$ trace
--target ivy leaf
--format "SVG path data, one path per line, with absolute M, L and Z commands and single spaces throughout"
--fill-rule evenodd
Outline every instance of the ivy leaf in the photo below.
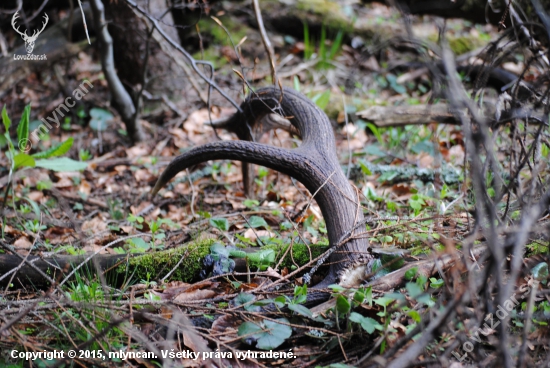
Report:
M 32 157 L 40 159 L 43 159 L 53 157 L 60 156 L 64 154 L 69 151 L 69 150 L 72 146 L 74 141 L 74 139 L 72 136 L 65 141 L 45 151 L 33 154 Z
M 50 159 L 44 160 L 36 160 L 36 166 L 52 170 L 58 172 L 63 172 L 80 171 L 86 169 L 88 166 L 88 164 L 83 162 L 73 160 L 64 156 L 63 158 Z
M 24 153 L 19 153 L 14 156 L 13 161 L 14 159 L 14 168 L 16 169 L 20 167 L 35 167 L 36 163 L 33 157 Z
M 29 119 L 31 106 L 29 105 L 25 106 L 21 119 L 17 128 L 18 143 L 19 142 L 23 140 L 27 140 L 29 135 Z
M 222 231 L 228 231 L 229 227 L 228 220 L 225 218 L 211 218 L 209 221 L 210 225 Z
M 291 327 L 274 321 L 265 320 L 259 323 L 246 322 L 239 326 L 238 331 L 238 336 L 241 336 L 243 342 L 249 345 L 255 345 L 258 349 L 267 350 L 271 350 L 275 349 L 285 342 L 284 341 L 292 335 L 292 331 Z M 286 318 L 281 318 L 276 321 L 287 323 L 289 323 Z

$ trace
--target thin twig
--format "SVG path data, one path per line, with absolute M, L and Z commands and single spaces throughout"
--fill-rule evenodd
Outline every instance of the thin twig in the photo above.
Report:
M 143 16 L 150 20 L 157 31 L 169 42 L 171 46 L 178 50 L 188 61 L 191 65 L 193 69 L 208 85 L 216 90 L 223 97 L 229 102 L 240 112 L 242 112 L 240 105 L 225 93 L 212 79 L 207 77 L 198 67 L 197 64 L 208 65 L 213 70 L 212 64 L 208 62 L 198 61 L 192 57 L 189 53 L 167 35 L 165 31 L 159 26 L 159 21 L 150 15 L 132 0 L 125 0 L 129 5 Z
M 277 86 L 279 82 L 277 78 L 275 63 L 275 57 L 273 47 L 269 39 L 266 31 L 264 25 L 259 4 L 259 0 L 253 0 L 253 5 L 256 18 L 262 41 L 268 57 L 270 65 L 271 70 L 272 82 L 274 86 Z

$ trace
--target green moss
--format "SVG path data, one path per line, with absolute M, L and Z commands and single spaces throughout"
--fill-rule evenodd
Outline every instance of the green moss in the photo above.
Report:
M 292 245 L 292 250 L 287 254 L 280 267 L 282 268 L 286 267 L 290 269 L 297 264 L 302 266 L 308 263 L 312 259 L 314 259 L 329 249 L 328 242 L 320 242 L 316 244 L 309 245 L 309 250 L 306 245 L 300 243 Z M 270 244 L 261 248 L 264 249 L 273 249 L 276 253 L 276 262 L 278 262 L 287 249 L 289 245 L 282 246 L 277 244 Z M 310 249 L 311 251 L 311 259 L 310 257 Z
M 199 21 L 199 28 L 203 36 L 211 36 L 214 44 L 221 45 L 229 45 L 231 44 L 228 36 L 224 29 L 213 20 L 210 18 L 206 18 Z M 244 23 L 240 23 L 228 16 L 218 18 L 231 36 L 232 42 L 238 43 L 248 33 L 249 29 Z
M 485 43 L 484 41 L 478 38 L 471 36 L 448 36 L 447 40 L 451 49 L 456 55 L 460 55 L 476 49 L 484 45 Z M 437 42 L 438 36 L 436 35 L 431 35 L 427 37 L 430 41 Z
M 127 274 L 138 280 L 147 279 L 151 279 L 151 277 L 147 277 L 148 272 L 155 279 L 161 277 L 173 269 L 183 256 L 183 261 L 171 276 L 170 280 L 177 280 L 186 282 L 190 282 L 197 278 L 199 273 L 203 267 L 202 260 L 209 252 L 210 247 L 214 242 L 213 238 L 204 240 L 193 241 L 174 249 L 146 254 L 131 258 L 128 263 L 119 266 L 116 271 L 120 274 Z
M 337 3 L 336 1 L 324 0 L 298 0 L 296 4 L 296 9 L 320 16 L 322 19 L 324 24 L 330 28 L 337 29 L 348 29 L 351 23 L 351 19 L 349 18 L 343 13 L 341 4 Z M 302 20 L 306 20 L 307 16 L 301 16 Z
M 451 48 L 456 55 L 460 55 L 473 50 L 481 46 L 483 44 L 478 39 L 471 37 L 467 37 L 461 36 L 463 37 L 449 38 L 449 44 Z
M 194 53 L 193 56 L 196 60 L 203 60 L 208 61 L 212 63 L 215 69 L 218 69 L 228 63 L 228 61 L 220 52 L 217 46 L 214 45 L 204 50 L 204 53 L 198 52 Z

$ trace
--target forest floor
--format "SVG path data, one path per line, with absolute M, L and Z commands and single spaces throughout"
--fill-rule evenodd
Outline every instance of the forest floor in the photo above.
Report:
M 86 79 L 94 86 L 87 95 L 27 153 L 44 152 L 72 138 L 72 147 L 64 155 L 86 168 L 71 170 L 73 162 L 62 168 L 20 167 L 12 172 L 7 146 L 0 152 L 2 211 L 2 253 L 49 260 L 57 256 L 103 255 L 124 256 L 186 248 L 185 253 L 168 253 L 169 260 L 144 260 L 113 278 L 98 277 L 92 264 L 82 267 L 68 278 L 58 271 L 48 274 L 58 285 L 39 288 L 25 280 L 25 274 L 7 273 L 2 276 L 0 343 L 3 351 L 89 351 L 73 360 L 79 366 L 169 366 L 168 361 L 180 366 L 359 366 L 383 362 L 411 345 L 397 343 L 412 331 L 419 334 L 434 305 L 442 307 L 456 286 L 448 281 L 462 270 L 458 267 L 427 276 L 411 271 L 400 286 L 388 291 L 367 285 L 351 290 L 335 287 L 325 310 L 303 306 L 307 291 L 301 278 L 328 244 L 326 227 L 320 209 L 302 183 L 267 168 L 256 167 L 254 197 L 245 197 L 239 161 L 212 161 L 181 173 L 154 197 L 149 194 L 162 170 L 171 159 L 190 148 L 214 141 L 237 139 L 231 133 L 210 127 L 208 121 L 230 116 L 236 111 L 218 95 L 214 95 L 209 109 L 188 82 L 178 91 L 170 91 L 170 104 L 146 100 L 140 121 L 150 139 L 132 146 L 116 110 L 111 107 L 109 89 L 99 61 L 97 49 L 94 44 L 63 63 L 63 78 L 73 91 Z M 361 194 L 371 246 L 379 256 L 396 254 L 408 264 L 457 251 L 466 239 L 476 245 L 487 242 L 486 234 L 476 227 L 475 200 L 467 164 L 465 134 L 459 123 L 446 124 L 433 120 L 422 124 L 380 127 L 364 111 L 373 106 L 427 106 L 446 103 L 445 96 L 431 79 L 430 70 L 413 64 L 423 60 L 415 44 L 397 37 L 371 44 L 350 31 L 340 36 L 337 30 L 324 29 L 310 36 L 307 29 L 301 39 L 282 33 L 272 33 L 281 84 L 301 91 L 327 113 L 334 127 L 338 157 L 345 173 Z M 217 55 L 215 80 L 237 101 L 243 101 L 246 91 L 238 72 L 251 81 L 253 89 L 270 84 L 270 71 L 260 42 L 244 41 L 238 61 L 231 46 L 213 40 L 204 55 Z M 35 130 L 66 98 L 53 69 L 30 73 L 0 99 L 12 121 L 12 137 L 26 105 L 30 105 L 29 130 Z M 475 64 L 487 43 L 501 36 L 497 27 L 448 19 L 445 30 L 459 59 Z M 547 298 L 537 299 L 527 345 L 529 363 L 548 362 L 548 287 L 541 285 Z M 435 364 L 455 362 L 468 353 L 452 332 L 434 335 L 422 358 Z M 513 164 L 509 148 L 516 143 L 509 127 L 494 128 L 495 156 L 504 171 Z M 417 38 L 436 46 L 441 18 L 411 17 L 411 27 Z M 476 93 L 487 114 L 494 114 L 500 92 L 490 88 L 473 90 L 474 78 L 463 72 L 461 76 L 468 92 Z M 402 20 L 397 11 L 377 4 L 358 9 L 383 27 L 386 21 L 399 28 Z M 509 234 L 522 214 L 518 201 L 499 198 L 497 207 L 507 225 L 498 236 Z M 524 80 L 536 80 L 542 71 L 525 65 L 523 59 L 514 54 L 499 65 L 517 75 L 525 69 Z M 299 146 L 299 138 L 278 129 L 264 134 L 260 142 L 287 148 Z M 531 232 L 524 258 L 548 254 L 548 239 L 544 232 Z M 508 322 L 515 343 L 521 345 L 526 297 Z M 492 360 L 495 328 L 475 350 L 476 357 Z M 158 359 L 108 357 L 108 352 L 155 352 Z M 268 281 L 284 278 L 298 269 L 297 273 L 282 290 L 267 292 Z M 198 257 L 174 278 L 178 261 L 196 250 Z M 65 359 L 38 359 L 35 366 L 71 366 Z M 26 366 L 23 360 L 2 353 L 0 365 Z M 236 276 L 232 268 L 238 258 L 247 258 L 248 271 Z M 547 162 L 550 148 L 543 140 L 540 157 Z M 271 302 L 282 309 L 275 312 L 262 309 Z M 227 11 L 238 22 L 242 15 L 229 7 Z M 402 261 L 381 273 L 378 278 L 403 265 Z M 530 136 L 534 128 L 525 126 L 520 133 Z M 544 182 L 547 167 L 537 174 Z M 47 158 L 55 164 L 64 165 L 58 158 Z M 162 356 L 173 351 L 184 354 L 177 356 Z M 286 353 L 275 358 L 269 351 Z M 203 354 L 196 360 L 189 352 Z M 128 262 L 123 256 L 116 266 Z M 236 255 L 241 248 L 249 253 Z M 317 282 L 326 270 L 320 269 Z

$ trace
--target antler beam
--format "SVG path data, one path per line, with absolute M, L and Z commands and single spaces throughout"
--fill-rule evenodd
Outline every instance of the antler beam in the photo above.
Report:
M 268 114 L 276 113 L 287 118 L 302 136 L 302 146 L 291 150 L 247 141 L 222 141 L 196 147 L 174 159 L 161 175 L 152 191 L 154 195 L 179 172 L 199 163 L 210 160 L 223 159 L 238 160 L 247 163 L 262 165 L 289 175 L 302 182 L 311 193 L 316 193 L 315 198 L 320 207 L 325 220 L 331 246 L 336 246 L 346 232 L 356 227 L 363 219 L 363 215 L 356 190 L 351 185 L 341 170 L 336 154 L 335 140 L 331 125 L 326 115 L 311 101 L 296 91 L 286 88 L 282 90 L 272 87 L 268 87 L 260 90 L 249 97 L 241 106 L 242 113 L 236 113 L 231 119 L 231 126 L 240 138 L 251 139 L 251 127 Z M 338 250 L 331 254 L 329 273 L 317 287 L 323 287 L 335 282 L 345 270 L 355 263 L 364 263 L 373 257 L 368 251 L 368 242 L 363 225 L 354 231 L 347 242 Z

